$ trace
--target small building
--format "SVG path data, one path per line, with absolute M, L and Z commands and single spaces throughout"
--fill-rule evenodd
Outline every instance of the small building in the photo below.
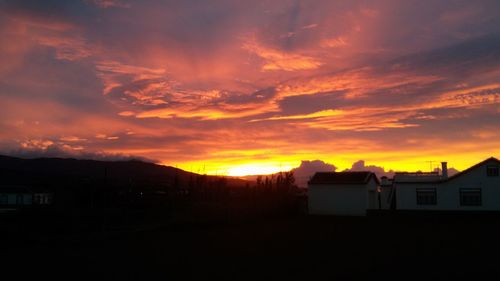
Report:
M 500 161 L 493 157 L 485 160 L 453 176 L 448 177 L 447 165 L 446 161 L 442 163 L 442 174 L 436 172 L 428 173 L 416 172 L 418 173 L 396 173 L 393 180 L 393 186 L 392 190 L 395 194 L 396 202 L 396 210 L 407 211 L 421 210 L 436 211 L 500 211 L 500 180 L 499 171 Z
M 21 185 L 0 185 L 0 209 L 7 209 L 12 210 L 19 209 L 32 206 L 41 206 L 48 205 L 52 204 L 53 200 L 53 193 L 52 193 L 40 188 Z
M 26 205 L 33 205 L 33 197 L 31 191 L 27 187 L 23 186 L 14 186 L 10 185 L 8 186 L 0 186 L 0 206 L 11 206 L 15 205 L 19 206 Z
M 331 215 L 352 216 L 365 216 L 369 209 L 380 209 L 379 182 L 375 174 L 371 172 L 317 172 L 308 183 L 308 204 L 309 214 Z

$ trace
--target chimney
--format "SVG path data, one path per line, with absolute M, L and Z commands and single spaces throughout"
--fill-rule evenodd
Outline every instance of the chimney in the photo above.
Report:
M 441 162 L 442 168 L 442 176 L 444 179 L 448 178 L 448 175 L 447 162 Z

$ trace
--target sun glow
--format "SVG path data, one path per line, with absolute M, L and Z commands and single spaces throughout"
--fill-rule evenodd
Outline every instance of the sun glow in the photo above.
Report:
M 276 173 L 289 171 L 299 166 L 300 160 L 267 161 L 237 162 L 219 162 L 215 160 L 213 161 L 177 163 L 173 165 L 170 163 L 162 162 L 163 165 L 177 167 L 186 171 L 202 174 L 218 176 L 226 176 L 239 177 L 251 175 L 267 175 Z
M 277 173 L 281 171 L 288 171 L 292 169 L 292 166 L 277 166 L 269 164 L 268 165 L 264 164 L 245 164 L 232 167 L 227 170 L 227 176 L 234 176 L 259 175 L 263 175 Z

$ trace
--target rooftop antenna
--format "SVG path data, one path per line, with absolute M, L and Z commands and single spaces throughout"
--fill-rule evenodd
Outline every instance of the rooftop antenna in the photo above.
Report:
M 433 172 L 432 166 L 432 162 L 433 163 L 438 161 L 427 161 L 425 162 L 429 162 L 430 168 L 430 172 Z

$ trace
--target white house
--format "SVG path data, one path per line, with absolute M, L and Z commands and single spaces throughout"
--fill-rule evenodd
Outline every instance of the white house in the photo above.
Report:
M 434 173 L 396 173 L 393 180 L 393 193 L 396 199 L 396 210 L 402 210 L 407 211 L 412 210 L 451 211 L 500 211 L 500 180 L 499 171 L 500 161 L 495 158 L 489 158 L 453 176 L 448 177 L 446 161 L 442 163 L 442 174 Z
M 351 216 L 365 216 L 368 209 L 379 209 L 380 203 L 378 193 L 379 182 L 375 174 L 371 172 L 317 172 L 308 183 L 308 204 L 309 214 L 321 214 Z

